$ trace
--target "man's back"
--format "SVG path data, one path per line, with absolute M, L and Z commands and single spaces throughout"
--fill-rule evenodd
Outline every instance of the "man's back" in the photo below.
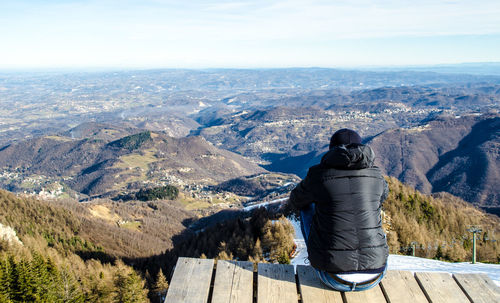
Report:
M 372 150 L 367 146 L 360 144 L 351 144 L 333 148 L 324 156 L 320 164 L 310 168 L 307 177 L 291 192 L 290 201 L 295 208 L 302 209 L 314 202 L 315 208 L 307 244 L 310 264 L 317 269 L 332 273 L 367 273 L 382 272 L 386 265 L 388 254 L 388 248 L 382 226 L 380 211 L 381 205 L 387 194 L 387 185 L 379 169 L 373 166 L 374 155 Z

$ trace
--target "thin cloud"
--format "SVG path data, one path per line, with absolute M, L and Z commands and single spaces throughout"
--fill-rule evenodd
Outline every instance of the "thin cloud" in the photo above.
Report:
M 429 47 L 433 37 L 459 37 L 451 40 L 450 48 L 440 44 L 441 50 L 430 52 L 419 51 L 414 60 L 426 61 L 438 60 L 437 55 L 452 47 L 468 49 L 461 60 L 468 61 L 466 55 L 475 58 L 500 59 L 481 49 L 472 49 L 461 36 L 478 36 L 480 41 L 490 41 L 489 36 L 500 35 L 500 7 L 497 0 L 469 1 L 408 1 L 371 1 L 367 0 L 341 1 L 192 1 L 156 0 L 134 1 L 129 0 L 53 1 L 25 1 L 0 2 L 0 35 L 7 46 L 0 49 L 0 67 L 11 64 L 114 65 L 122 63 L 157 65 L 188 64 L 209 65 L 223 63 L 231 65 L 268 65 L 274 62 L 278 65 L 311 64 L 343 62 L 358 62 L 374 53 L 373 48 L 379 48 L 380 54 L 389 53 L 386 59 L 377 58 L 381 62 L 410 60 L 411 56 L 385 48 L 388 44 L 406 43 L 410 46 L 412 39 L 421 39 L 421 48 Z M 360 44 L 370 45 L 372 49 L 357 49 Z

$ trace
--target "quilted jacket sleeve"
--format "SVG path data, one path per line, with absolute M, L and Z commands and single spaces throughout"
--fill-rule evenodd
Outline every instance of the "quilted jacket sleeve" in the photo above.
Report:
M 309 170 L 308 174 L 292 191 L 290 195 L 289 204 L 296 209 L 302 209 L 306 207 L 310 204 L 314 202 L 314 194 L 313 187 L 312 183 L 311 170 Z

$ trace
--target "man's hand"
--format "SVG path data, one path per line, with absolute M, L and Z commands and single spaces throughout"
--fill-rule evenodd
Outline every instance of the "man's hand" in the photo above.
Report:
M 286 217 L 293 217 L 298 218 L 300 213 L 300 211 L 294 207 L 292 205 L 289 201 L 290 200 L 286 200 L 284 201 L 283 201 L 279 209 L 278 208 L 278 213 L 279 213 Z

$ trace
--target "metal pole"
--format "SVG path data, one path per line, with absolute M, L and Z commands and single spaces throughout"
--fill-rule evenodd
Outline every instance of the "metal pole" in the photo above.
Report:
M 412 256 L 415 256 L 416 244 L 419 244 L 415 241 L 413 241 L 411 242 L 412 248 Z
M 473 233 L 473 243 L 472 260 L 472 264 L 475 264 L 476 262 L 476 233 L 481 233 L 482 231 L 483 230 L 479 227 L 475 226 L 472 226 L 466 230 L 472 233 Z
M 476 233 L 474 230 L 473 235 L 473 249 L 472 260 L 472 264 L 475 264 L 476 262 Z

